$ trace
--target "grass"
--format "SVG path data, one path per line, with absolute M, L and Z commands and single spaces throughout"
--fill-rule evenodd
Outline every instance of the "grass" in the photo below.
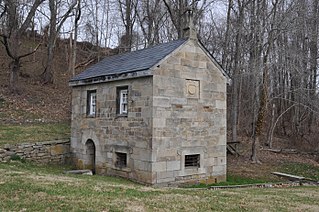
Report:
M 5 144 L 13 144 L 29 142 L 35 142 L 52 140 L 70 138 L 70 125 L 67 123 L 38 123 L 40 124 L 18 125 L 0 125 L 0 146 L 3 146 Z
M 309 164 L 295 163 L 284 163 L 279 169 L 280 172 L 288 173 L 289 174 L 301 176 L 319 181 L 319 167 L 314 167 L 314 166 Z
M 272 182 L 274 180 L 258 179 L 251 178 L 235 175 L 230 174 L 232 173 L 228 173 L 227 176 L 227 181 L 213 184 L 202 184 L 192 185 L 188 187 L 191 188 L 208 188 L 212 186 L 220 186 L 235 185 L 254 184 L 259 184 Z
M 232 173 L 227 173 L 227 181 L 214 184 L 210 184 L 208 185 L 204 184 L 200 184 L 189 186 L 191 188 L 207 188 L 211 186 L 221 186 L 234 185 L 255 184 L 270 183 L 272 182 L 287 181 L 287 179 L 279 179 L 281 178 L 269 179 L 265 178 L 262 176 L 256 177 L 254 178 L 241 176 L 237 175 L 233 175 Z M 287 162 L 286 162 L 277 168 L 277 172 L 282 172 L 294 175 L 302 176 L 308 178 L 319 181 L 319 167 L 310 164 Z
M 269 211 L 318 211 L 319 191 L 318 187 L 302 187 L 267 189 L 238 189 L 218 190 L 196 189 L 164 188 L 155 188 L 139 185 L 123 179 L 103 176 L 62 175 L 63 170 L 69 169 L 71 167 L 45 166 L 39 166 L 26 162 L 12 161 L 14 162 L 0 164 L 0 211 L 258 211 L 262 210 Z

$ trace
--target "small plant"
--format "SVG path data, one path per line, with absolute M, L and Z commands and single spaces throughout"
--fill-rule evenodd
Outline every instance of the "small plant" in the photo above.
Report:
M 27 162 L 25 160 L 25 159 L 18 155 L 14 154 L 10 156 L 10 160 L 13 161 L 19 161 L 23 163 Z

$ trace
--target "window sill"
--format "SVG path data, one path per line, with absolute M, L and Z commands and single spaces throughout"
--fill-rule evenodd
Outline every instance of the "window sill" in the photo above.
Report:
M 113 167 L 114 170 L 126 172 L 131 172 L 131 168 L 127 167 L 119 168 L 121 167 Z
M 86 118 L 96 118 L 96 115 L 86 115 Z
M 128 114 L 117 114 L 116 116 L 117 118 L 124 117 L 128 117 Z
M 184 169 L 180 171 L 179 176 L 186 176 L 198 174 L 205 174 L 206 172 L 205 173 L 205 168 L 187 168 L 185 167 Z

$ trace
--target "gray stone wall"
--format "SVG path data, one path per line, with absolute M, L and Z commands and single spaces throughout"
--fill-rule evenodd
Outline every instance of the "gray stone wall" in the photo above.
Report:
M 5 162 L 9 161 L 13 157 L 18 156 L 22 159 L 24 159 L 27 161 L 32 161 L 37 163 L 46 164 L 64 164 L 70 161 L 70 140 L 56 140 L 55 141 L 51 141 L 31 143 L 25 143 L 13 145 L 6 144 L 3 148 L 0 148 L 0 162 Z
M 153 83 L 153 146 L 152 150 L 154 159 L 152 168 L 152 172 L 156 174 L 156 183 L 161 184 L 170 183 L 176 181 L 198 181 L 206 183 L 210 183 L 225 180 L 226 176 L 226 79 L 205 53 L 194 41 L 190 40 L 181 49 L 171 56 L 158 67 L 154 70 Z M 191 155 L 194 154 L 200 154 L 200 168 L 185 168 L 185 155 Z
M 91 140 L 94 142 L 96 150 L 95 161 L 95 166 L 96 172 L 100 174 L 117 175 L 134 179 L 141 182 L 152 183 L 151 168 L 151 160 L 152 122 L 152 111 L 151 107 L 152 103 L 152 77 L 143 77 L 145 78 L 131 79 L 78 87 L 73 88 L 72 104 L 71 147 L 75 160 L 75 164 L 80 168 L 91 168 L 92 161 L 87 156 L 87 150 L 86 141 Z M 124 117 L 116 115 L 116 88 L 122 86 L 128 86 L 128 116 Z M 93 90 L 94 88 L 97 92 L 97 112 L 96 117 L 87 117 L 86 112 L 87 90 Z M 128 163 L 126 168 L 118 168 L 114 166 L 115 152 L 122 152 L 127 153 L 128 159 Z

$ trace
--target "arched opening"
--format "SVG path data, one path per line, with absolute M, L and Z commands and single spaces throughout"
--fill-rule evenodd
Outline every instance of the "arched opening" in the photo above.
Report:
M 94 143 L 93 140 L 89 139 L 89 141 L 88 139 L 85 145 L 86 147 L 86 168 L 92 170 L 93 174 L 95 174 L 95 166 L 96 152 L 96 148 Z

